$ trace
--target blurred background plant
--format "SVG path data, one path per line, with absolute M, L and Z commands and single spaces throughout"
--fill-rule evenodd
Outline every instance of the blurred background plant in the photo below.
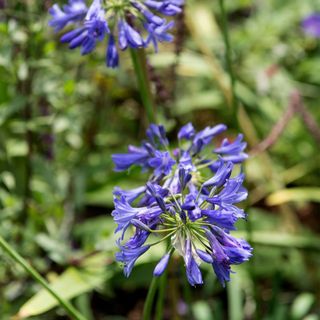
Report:
M 319 174 L 319 128 L 320 112 L 317 108 L 320 100 L 320 41 L 303 33 L 300 23 L 307 15 L 320 9 L 319 1 L 225 0 L 225 7 L 231 46 L 230 57 L 236 83 L 234 88 L 238 101 L 234 103 L 228 72 L 223 31 L 224 24 L 219 1 L 187 0 L 184 12 L 177 17 L 174 43 L 162 45 L 158 54 L 148 53 L 148 66 L 159 119 L 173 137 L 180 125 L 191 121 L 199 129 L 222 122 L 229 126 L 230 138 L 234 138 L 239 130 L 244 133 L 251 158 L 245 162 L 249 195 L 246 205 L 249 218 L 247 223 L 239 223 L 237 233 L 247 239 L 254 248 L 254 257 L 247 263 L 240 266 L 227 291 L 220 286 L 212 271 L 203 270 L 206 276 L 204 287 L 186 287 L 183 269 L 169 271 L 168 293 L 164 313 L 164 319 L 302 319 L 313 320 L 320 319 L 320 232 L 318 212 L 320 199 Z M 89 56 L 82 57 L 61 44 L 47 25 L 49 17 L 47 11 L 53 1 L 1 1 L 0 6 L 0 204 L 0 234 L 43 275 L 63 297 L 71 299 L 87 319 L 140 319 L 144 300 L 156 261 L 162 256 L 152 251 L 139 261 L 129 280 L 123 277 L 121 268 L 114 261 L 115 246 L 113 233 L 115 226 L 110 215 L 112 208 L 112 190 L 115 185 L 125 188 L 139 186 L 144 179 L 138 168 L 129 173 L 114 173 L 110 154 L 125 151 L 128 143 L 137 144 L 144 135 L 146 120 L 129 55 L 122 52 L 120 69 L 107 69 L 104 64 L 105 48 L 99 48 Z M 0 319 L 33 317 L 32 319 L 65 319 L 65 313 L 48 294 L 4 253 L 0 251 Z

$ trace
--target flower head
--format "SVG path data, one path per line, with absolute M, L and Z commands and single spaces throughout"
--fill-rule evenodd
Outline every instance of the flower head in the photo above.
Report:
M 230 279 L 231 265 L 242 263 L 250 258 L 252 249 L 245 240 L 237 239 L 230 234 L 238 219 L 246 217 L 246 213 L 236 205 L 247 197 L 247 190 L 243 187 L 244 175 L 239 164 L 248 156 L 244 153 L 245 144 L 240 134 L 233 142 L 225 140 L 211 152 L 205 150 L 216 136 L 226 130 L 226 126 L 222 125 L 207 128 L 197 133 L 191 124 L 187 124 L 178 133 L 179 148 L 171 149 L 163 126 L 151 125 L 147 132 L 147 140 L 142 142 L 140 147 L 129 146 L 129 153 L 113 155 L 113 160 L 116 166 L 116 170 L 126 170 L 134 165 L 140 166 L 145 170 L 151 170 L 150 180 L 142 187 L 127 191 L 116 188 L 114 194 L 115 209 L 113 215 L 118 227 L 115 232 L 122 231 L 119 241 L 120 253 L 117 254 L 117 260 L 124 263 L 126 277 L 130 273 L 137 258 L 148 249 L 167 239 L 171 242 L 164 255 L 155 268 L 154 273 L 155 277 L 161 275 L 167 266 L 171 256 L 175 251 L 183 257 L 186 269 L 186 276 L 191 285 L 203 284 L 200 267 L 201 261 L 211 264 L 213 269 L 222 285 Z M 126 235 L 133 231 L 133 236 L 126 240 Z
M 185 0 L 93 0 L 88 7 L 84 0 L 69 0 L 67 4 L 61 8 L 56 3 L 49 9 L 49 13 L 52 17 L 48 24 L 57 32 L 63 29 L 68 25 L 73 25 L 72 30 L 66 33 L 61 37 L 61 41 L 68 43 L 70 49 L 81 47 L 81 54 L 87 54 L 93 51 L 97 43 L 103 40 L 107 35 L 109 38 L 106 52 L 106 65 L 111 68 L 118 67 L 119 61 L 118 48 L 125 51 L 128 47 L 134 49 L 147 47 L 152 44 L 157 52 L 158 46 L 158 42 L 170 42 L 174 39 L 168 32 L 174 26 L 174 21 L 168 22 L 162 16 L 173 16 L 180 13 Z

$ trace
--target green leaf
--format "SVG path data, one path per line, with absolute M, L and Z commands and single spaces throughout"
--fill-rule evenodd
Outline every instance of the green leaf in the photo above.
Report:
M 196 110 L 207 109 L 205 108 L 212 109 L 217 109 L 217 106 L 222 103 L 222 98 L 220 94 L 216 92 L 211 90 L 212 91 L 204 91 L 196 95 L 192 95 L 188 96 L 188 94 L 186 97 L 179 100 L 174 110 L 172 111 L 177 115 L 182 115 Z
M 90 269 L 89 267 L 86 269 L 77 269 L 73 267 L 69 268 L 51 283 L 51 287 L 62 297 L 68 300 L 78 296 L 84 293 L 92 290 L 102 284 L 110 274 L 105 272 L 103 268 L 104 254 L 96 255 L 95 259 L 101 260 L 99 268 Z M 22 306 L 18 313 L 18 317 L 22 319 L 37 315 L 42 314 L 57 306 L 58 303 L 46 290 L 42 289 Z M 97 262 L 92 262 L 92 264 L 97 265 Z
M 24 141 L 19 140 L 15 139 L 8 139 L 6 142 L 7 153 L 9 157 L 21 157 L 26 155 L 28 151 L 28 148 L 26 142 Z

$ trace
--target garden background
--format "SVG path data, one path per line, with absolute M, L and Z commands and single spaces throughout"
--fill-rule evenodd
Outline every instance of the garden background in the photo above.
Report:
M 320 40 L 304 34 L 300 23 L 307 15 L 320 9 L 320 1 L 235 0 L 225 1 L 227 22 L 223 18 L 218 0 L 186 0 L 184 13 L 176 18 L 174 43 L 161 45 L 158 53 L 147 50 L 148 70 L 160 122 L 166 127 L 169 137 L 175 137 L 179 127 L 191 121 L 197 129 L 220 123 L 227 123 L 229 139 L 234 139 L 239 131 L 244 134 L 250 158 L 245 161 L 246 185 L 250 195 L 245 204 L 248 220 L 240 223 L 234 233 L 247 239 L 254 249 L 251 260 L 237 267 L 226 289 L 220 285 L 211 269 L 204 268 L 204 285 L 193 288 L 187 284 L 181 261 L 169 273 L 164 318 L 205 320 L 218 319 L 295 319 L 320 320 L 320 230 L 319 215 L 320 189 L 319 185 L 320 55 Z M 138 167 L 123 173 L 114 172 L 110 154 L 125 152 L 128 144 L 138 145 L 145 134 L 147 123 L 129 53 L 121 53 L 119 69 L 108 69 L 105 65 L 105 49 L 102 45 L 89 56 L 82 56 L 59 42 L 59 37 L 48 26 L 50 1 L 2 1 L 0 8 L 0 234 L 56 288 L 57 292 L 68 298 L 89 319 L 140 319 L 153 268 L 161 256 L 154 250 L 138 260 L 130 278 L 124 278 L 120 264 L 114 262 L 115 244 L 112 191 L 115 185 L 126 189 L 141 185 L 147 176 Z M 33 279 L 4 252 L 0 250 L 0 319 L 20 319 L 30 316 L 34 319 L 67 319 L 65 312 Z M 228 30 L 230 41 L 229 62 L 226 53 L 224 26 Z M 230 65 L 235 75 L 230 82 Z

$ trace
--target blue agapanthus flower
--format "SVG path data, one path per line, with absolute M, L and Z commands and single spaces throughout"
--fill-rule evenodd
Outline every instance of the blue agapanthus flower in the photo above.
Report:
M 313 13 L 303 19 L 302 23 L 302 27 L 305 33 L 311 36 L 316 38 L 320 38 L 320 13 Z
M 241 170 L 241 163 L 247 156 L 244 152 L 246 145 L 241 134 L 232 142 L 225 138 L 221 144 L 212 148 L 212 142 L 215 137 L 226 130 L 226 126 L 222 124 L 196 132 L 190 122 L 178 131 L 178 148 L 171 148 L 163 126 L 151 125 L 147 131 L 147 138 L 140 147 L 129 146 L 128 153 L 112 155 L 116 171 L 128 170 L 133 164 L 151 172 L 149 180 L 144 186 L 130 190 L 123 190 L 117 187 L 114 191 L 114 199 L 115 209 L 112 214 L 118 226 L 116 230 L 121 235 L 118 241 L 119 251 L 116 256 L 117 261 L 123 263 L 125 276 L 129 276 L 137 259 L 148 250 L 163 241 L 169 241 L 170 245 L 154 270 L 155 277 L 161 275 L 167 266 L 171 256 L 175 251 L 183 257 L 188 281 L 192 285 L 203 284 L 202 275 L 199 265 L 203 262 L 210 264 L 222 285 L 230 279 L 231 265 L 240 264 L 250 258 L 252 249 L 245 240 L 235 238 L 230 232 L 235 229 L 236 220 L 246 218 L 246 213 L 236 205 L 247 197 L 247 190 L 243 187 L 244 175 Z
M 167 22 L 163 16 L 173 16 L 181 12 L 185 0 L 93 0 L 88 7 L 84 0 L 70 0 L 62 8 L 55 4 L 48 10 L 52 17 L 48 24 L 57 32 L 72 24 L 72 29 L 61 37 L 61 41 L 69 44 L 69 48 L 72 49 L 79 47 L 82 54 L 87 54 L 91 52 L 95 49 L 97 42 L 103 41 L 108 36 L 108 41 L 106 53 L 106 63 L 108 67 L 117 67 L 119 63 L 118 49 L 125 50 L 129 47 L 134 49 L 138 48 L 147 47 L 152 43 L 156 51 L 158 48 L 158 42 L 169 42 L 173 40 L 172 35 L 168 33 L 173 26 L 174 22 Z

